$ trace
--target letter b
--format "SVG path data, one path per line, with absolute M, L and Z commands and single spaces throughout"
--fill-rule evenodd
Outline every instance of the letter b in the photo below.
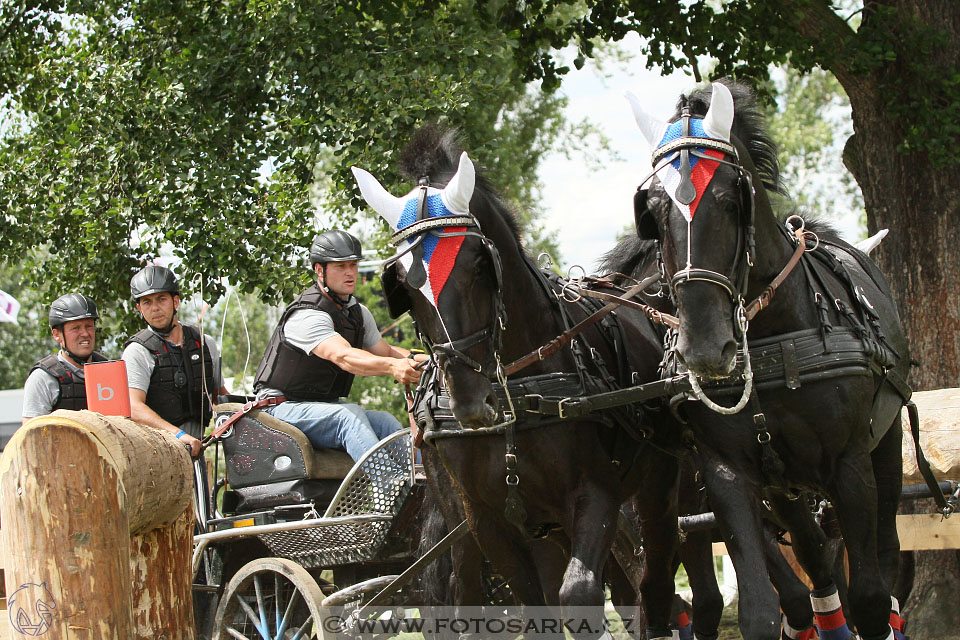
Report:
M 103 401 L 110 401 L 114 396 L 114 391 L 110 386 L 104 387 L 101 383 L 97 383 L 97 394 L 98 400 Z

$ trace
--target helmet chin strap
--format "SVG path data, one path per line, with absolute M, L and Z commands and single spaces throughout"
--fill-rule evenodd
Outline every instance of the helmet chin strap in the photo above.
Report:
M 62 352 L 75 362 L 82 365 L 90 361 L 92 357 L 92 353 L 85 357 L 82 357 L 69 350 L 66 345 L 66 338 L 61 334 L 63 342 L 57 341 Z M 62 326 L 60 330 L 62 331 Z
M 90 361 L 92 357 L 92 353 L 86 357 L 82 357 L 72 352 L 64 346 L 63 350 L 71 359 L 80 364 L 84 364 Z
M 148 324 L 151 330 L 163 338 L 167 338 L 172 332 L 175 326 L 175 321 L 177 313 L 175 310 L 167 327 L 163 328 L 158 328 Z

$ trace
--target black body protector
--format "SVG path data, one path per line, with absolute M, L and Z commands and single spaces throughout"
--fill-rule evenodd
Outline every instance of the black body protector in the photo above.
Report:
M 41 359 L 31 368 L 31 372 L 37 369 L 42 370 L 57 380 L 59 387 L 58 397 L 52 409 L 81 410 L 87 409 L 85 380 L 74 375 L 70 368 L 61 361 L 55 353 Z M 87 362 L 104 362 L 108 360 L 104 355 L 94 351 Z
M 328 313 L 333 321 L 335 331 L 345 339 L 352 347 L 361 348 L 364 332 L 363 313 L 359 304 L 341 308 L 321 291 L 318 285 L 314 285 L 286 307 L 258 368 L 255 379 L 255 389 L 259 392 L 262 388 L 267 387 L 280 390 L 289 400 L 331 402 L 348 395 L 355 377 L 328 360 L 304 352 L 290 345 L 284 340 L 283 329 L 290 316 L 299 309 L 315 309 Z
M 183 347 L 178 347 L 165 340 L 148 328 L 136 333 L 126 344 L 135 342 L 147 348 L 154 356 L 155 364 L 146 398 L 146 404 L 162 418 L 174 425 L 180 426 L 191 420 L 199 420 L 201 425 L 206 425 L 212 416 L 212 408 L 206 393 L 217 393 L 217 388 L 211 354 L 198 330 L 194 326 L 181 325 L 183 333 Z

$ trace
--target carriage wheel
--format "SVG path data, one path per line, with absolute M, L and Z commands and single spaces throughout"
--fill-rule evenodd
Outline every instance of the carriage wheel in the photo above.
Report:
M 280 558 L 262 558 L 250 562 L 240 569 L 228 584 L 216 614 L 214 640 L 288 640 L 312 638 L 320 626 L 320 603 L 324 596 L 316 581 L 304 568 L 292 561 Z

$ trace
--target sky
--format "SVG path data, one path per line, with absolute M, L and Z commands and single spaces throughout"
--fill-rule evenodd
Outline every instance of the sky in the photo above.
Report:
M 646 110 L 654 116 L 668 118 L 679 95 L 697 84 L 692 77 L 678 72 L 666 77 L 644 68 L 643 58 L 636 57 L 632 63 L 608 68 L 608 78 L 590 61 L 579 71 L 573 70 L 564 78 L 560 91 L 568 97 L 567 117 L 571 121 L 589 120 L 607 136 L 617 157 L 603 156 L 603 168 L 589 168 L 582 156 L 565 157 L 563 153 L 551 153 L 541 164 L 539 175 L 544 188 L 542 194 L 543 224 L 547 230 L 555 232 L 561 253 L 559 263 L 564 271 L 571 265 L 580 265 L 590 274 L 601 256 L 615 245 L 617 235 L 633 221 L 632 200 L 639 182 L 649 173 L 651 149 L 636 124 L 624 92 L 629 90 L 639 97 Z
M 647 70 L 639 53 L 641 40 L 632 33 L 623 42 L 623 49 L 634 54 L 631 62 L 607 66 L 602 74 L 591 60 L 580 70 L 573 70 L 564 77 L 560 91 L 568 97 L 567 115 L 570 121 L 587 119 L 604 132 L 618 158 L 606 157 L 603 168 L 593 170 L 586 168 L 583 156 L 575 155 L 568 159 L 561 153 L 551 153 L 541 164 L 539 175 L 544 188 L 542 194 L 543 223 L 546 229 L 555 233 L 561 253 L 558 263 L 564 272 L 572 265 L 580 265 L 589 273 L 595 272 L 597 260 L 615 244 L 617 235 L 626 227 L 633 224 L 632 199 L 638 185 L 651 169 L 650 159 L 651 149 L 638 128 L 623 92 L 629 90 L 639 97 L 642 105 L 651 115 L 665 120 L 672 114 L 678 96 L 697 86 L 694 78 L 681 72 L 662 77 L 658 70 Z M 857 240 L 860 232 L 856 212 L 851 211 L 835 221 L 842 236 L 849 240 Z

